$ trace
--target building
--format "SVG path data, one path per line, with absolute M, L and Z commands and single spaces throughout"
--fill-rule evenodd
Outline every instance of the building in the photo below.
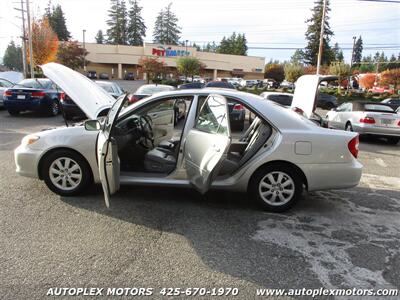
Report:
M 173 45 L 168 46 L 150 43 L 145 43 L 144 46 L 110 45 L 86 43 L 85 47 L 88 52 L 86 59 L 90 62 L 85 70 L 94 70 L 98 73 L 105 73 L 109 74 L 110 78 L 116 78 L 123 79 L 126 72 L 133 72 L 136 78 L 146 79 L 146 74 L 141 73 L 139 64 L 139 60 L 144 57 L 157 57 L 166 64 L 168 73 L 172 74 L 176 74 L 176 67 L 177 59 L 183 56 L 189 56 L 198 58 L 206 67 L 204 77 L 214 79 L 226 77 L 242 77 L 248 79 L 262 79 L 264 70 L 265 58 L 261 57 L 231 55 L 214 53 L 197 51 L 195 47 L 189 47 Z

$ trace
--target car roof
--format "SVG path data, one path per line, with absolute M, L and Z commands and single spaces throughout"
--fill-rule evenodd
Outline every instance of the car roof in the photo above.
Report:
M 292 96 L 294 95 L 290 93 L 276 92 L 264 92 L 260 94 L 261 96 L 261 94 L 266 95 L 281 95 Z

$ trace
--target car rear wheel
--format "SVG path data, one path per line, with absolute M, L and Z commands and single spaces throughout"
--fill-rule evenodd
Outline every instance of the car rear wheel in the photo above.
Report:
M 275 164 L 273 165 L 266 166 L 256 171 L 251 180 L 249 188 L 249 192 L 252 198 L 265 210 L 275 212 L 283 212 L 291 208 L 301 197 L 303 189 L 303 184 L 301 175 L 294 168 L 284 164 Z
M 92 182 L 92 176 L 89 164 L 78 154 L 72 151 L 66 150 L 59 150 L 54 152 L 53 152 L 46 156 L 41 168 L 41 173 L 44 180 L 49 189 L 55 193 L 62 196 L 74 196 L 79 194 Z
M 8 110 L 8 113 L 13 116 L 19 115 L 20 111 L 18 110 Z
M 47 114 L 50 116 L 56 116 L 58 115 L 60 110 L 59 111 L 59 106 L 58 101 L 54 100 L 53 101 L 49 107 L 48 108 Z

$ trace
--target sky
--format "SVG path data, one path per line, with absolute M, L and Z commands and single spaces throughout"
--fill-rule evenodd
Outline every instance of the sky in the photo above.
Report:
M 311 17 L 311 10 L 314 5 L 314 0 L 176 0 L 141 0 L 140 4 L 143 8 L 142 12 L 147 28 L 145 41 L 151 42 L 153 26 L 157 15 L 160 10 L 172 1 L 172 9 L 177 15 L 181 29 L 181 40 L 187 40 L 191 43 L 201 44 L 214 41 L 218 43 L 223 37 L 230 35 L 233 31 L 246 34 L 249 48 L 248 55 L 260 56 L 265 57 L 267 62 L 271 59 L 280 61 L 289 60 L 295 49 L 304 47 L 306 43 L 304 34 L 307 28 L 305 20 Z M 353 36 L 362 36 L 364 47 L 363 55 L 373 54 L 377 51 L 384 51 L 387 56 L 400 53 L 400 3 L 375 2 L 354 0 L 330 0 L 329 22 L 334 34 L 331 41 L 331 46 L 337 41 L 344 52 L 346 62 L 350 61 Z M 106 23 L 108 11 L 110 4 L 110 0 L 52 0 L 52 4 L 60 4 L 65 14 L 68 30 L 72 33 L 72 38 L 82 42 L 82 29 L 86 30 L 85 42 L 94 42 L 94 37 L 99 29 L 106 31 L 107 27 Z M 21 24 L 20 13 L 12 8 L 20 7 L 19 0 L 0 0 L 0 58 L 11 39 L 20 44 Z M 30 0 L 32 13 L 38 18 L 42 15 L 49 0 Z M 257 49 L 255 48 L 293 48 L 291 49 Z

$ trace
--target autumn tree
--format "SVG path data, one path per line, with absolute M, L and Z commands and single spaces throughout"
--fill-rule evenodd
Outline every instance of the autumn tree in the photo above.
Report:
M 157 58 L 151 58 L 145 57 L 141 59 L 140 58 L 139 63 L 142 72 L 147 74 L 147 83 L 149 83 L 151 79 L 153 81 L 165 72 L 165 64 L 164 62 L 160 62 Z
M 278 82 L 282 82 L 285 78 L 285 74 L 283 65 L 275 62 L 271 62 L 267 64 L 266 65 L 265 67 L 264 78 L 268 78 L 273 79 Z
M 396 90 L 400 89 L 400 70 L 398 67 L 397 69 L 393 69 L 382 72 L 380 80 L 380 82 L 382 86 L 386 86 L 393 85 L 395 90 Z
M 60 43 L 57 55 L 57 61 L 62 64 L 74 70 L 82 67 L 83 65 L 84 59 L 85 57 L 88 53 L 84 48 L 80 47 L 80 46 L 77 41 L 70 41 L 66 42 Z
M 52 29 L 47 18 L 43 17 L 44 18 L 38 20 L 34 20 L 32 24 L 32 39 L 33 57 L 33 61 L 34 65 L 40 65 L 57 60 L 56 59 L 58 48 L 59 41 L 56 33 Z M 28 59 L 30 63 L 30 54 L 28 50 Z
M 194 57 L 183 57 L 178 59 L 177 64 L 177 68 L 180 74 L 184 75 L 187 79 L 187 77 L 192 77 L 192 80 L 194 75 L 199 75 L 202 67 L 200 60 Z
M 297 81 L 297 79 L 303 75 L 304 75 L 304 66 L 299 63 L 288 63 L 290 64 L 285 64 L 284 69 L 285 79 L 288 81 L 293 83 Z
M 370 89 L 373 87 L 376 80 L 376 74 L 374 73 L 368 73 L 360 77 L 359 82 L 360 86 L 366 89 Z

